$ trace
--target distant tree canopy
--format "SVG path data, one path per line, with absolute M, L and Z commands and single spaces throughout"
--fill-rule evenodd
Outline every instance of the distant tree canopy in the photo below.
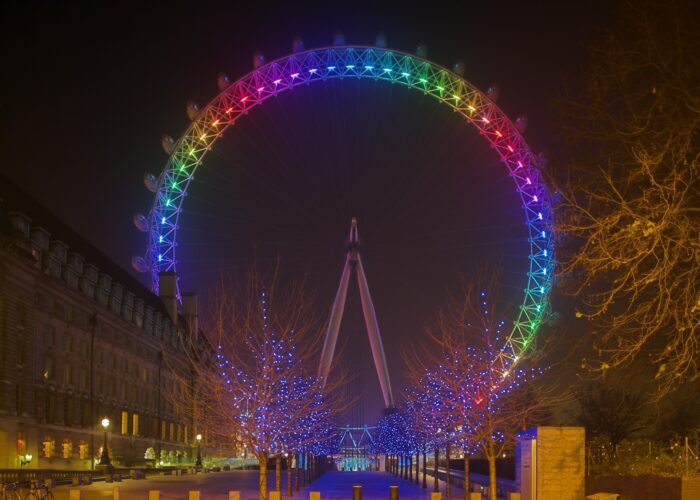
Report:
M 561 104 L 566 146 L 550 175 L 557 196 L 556 223 L 560 238 L 560 285 L 578 298 L 577 317 L 587 318 L 596 331 L 594 359 L 583 360 L 588 367 L 600 371 L 627 365 L 643 354 L 656 366 L 656 378 L 662 394 L 686 381 L 699 379 L 698 358 L 700 351 L 700 182 L 700 40 L 698 6 L 690 1 L 657 2 L 646 0 L 626 3 L 615 26 L 591 45 L 590 63 L 585 72 L 585 89 L 578 95 L 566 97 Z

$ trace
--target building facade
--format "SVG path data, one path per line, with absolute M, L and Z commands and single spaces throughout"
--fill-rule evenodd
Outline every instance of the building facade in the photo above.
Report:
M 161 464 L 193 463 L 196 453 L 196 424 L 172 403 L 179 394 L 174 370 L 186 370 L 188 358 L 183 338 L 199 336 L 195 295 L 183 299 L 183 314 L 178 313 L 174 275 L 162 275 L 161 289 L 166 296 L 158 297 L 9 182 L 0 177 L 0 468 L 91 469 L 99 458 L 105 437 L 100 421 L 109 418 L 108 449 L 114 465 L 132 466 Z

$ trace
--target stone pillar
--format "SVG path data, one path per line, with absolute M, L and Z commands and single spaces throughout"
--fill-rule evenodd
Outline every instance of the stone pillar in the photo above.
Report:
M 583 500 L 585 496 L 585 429 L 581 427 L 535 427 L 518 434 L 516 450 L 516 480 L 519 486 L 522 500 Z
M 199 331 L 198 316 L 198 297 L 195 292 L 182 293 L 182 314 L 186 322 L 186 327 L 190 329 L 191 334 L 196 337 Z
M 178 313 L 177 286 L 177 274 L 173 272 L 161 272 L 158 274 L 159 280 L 159 292 L 158 294 L 165 307 L 168 314 L 173 324 L 177 325 Z

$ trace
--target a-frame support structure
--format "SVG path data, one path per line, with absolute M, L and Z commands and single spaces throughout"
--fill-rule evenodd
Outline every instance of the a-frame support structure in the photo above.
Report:
M 386 360 L 376 315 L 362 263 L 359 250 L 360 249 L 356 218 L 352 218 L 350 233 L 344 267 L 341 276 L 340 284 L 334 301 L 326 334 L 318 373 L 320 377 L 326 379 L 329 374 L 336 345 L 340 326 L 343 316 L 351 273 L 356 273 L 360 294 L 362 308 L 374 362 L 386 407 L 389 408 L 394 406 L 394 402 Z

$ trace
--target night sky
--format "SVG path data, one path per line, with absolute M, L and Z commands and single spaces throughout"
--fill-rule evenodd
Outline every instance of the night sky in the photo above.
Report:
M 177 137 L 188 125 L 184 104 L 190 99 L 203 105 L 216 94 L 216 75 L 222 71 L 235 78 L 251 70 L 253 51 L 262 50 L 268 61 L 289 53 L 293 36 L 301 36 L 307 48 L 330 45 L 335 30 L 343 30 L 349 44 L 372 44 L 377 33 L 384 32 L 391 48 L 411 52 L 424 40 L 431 60 L 450 67 L 458 58 L 465 62 L 465 77 L 483 90 L 495 82 L 500 88 L 499 104 L 512 119 L 526 113 L 530 126 L 525 136 L 535 152 L 548 151 L 557 144 L 552 101 L 567 86 L 576 86 L 584 59 L 583 41 L 591 39 L 612 13 L 608 3 L 465 2 L 460 12 L 428 3 L 420 10 L 402 6 L 272 4 L 268 2 L 132 6 L 58 3 L 54 5 L 2 5 L 3 73 L 0 107 L 4 153 L 0 170 L 129 271 L 131 255 L 144 254 L 145 235 L 136 231 L 130 221 L 134 212 L 148 212 L 152 198 L 141 182 L 145 171 L 160 172 L 167 159 L 159 144 L 162 132 Z M 289 275 L 309 274 L 320 309 L 329 309 L 339 279 L 350 218 L 357 215 L 366 269 L 395 386 L 402 386 L 402 346 L 420 337 L 448 292 L 487 264 L 503 266 L 503 314 L 520 303 L 526 268 L 527 245 L 523 215 L 511 180 L 486 142 L 452 110 L 417 92 L 383 83 L 343 80 L 301 88 L 266 103 L 238 122 L 218 143 L 197 174 L 184 208 L 178 240 L 182 288 L 197 290 L 205 297 L 220 275 L 246 270 L 255 258 L 266 263 L 279 258 Z M 349 339 L 348 349 L 368 353 L 357 294 L 351 294 L 342 334 Z M 367 380 L 367 420 L 373 419 L 380 400 L 371 364 L 361 368 Z

